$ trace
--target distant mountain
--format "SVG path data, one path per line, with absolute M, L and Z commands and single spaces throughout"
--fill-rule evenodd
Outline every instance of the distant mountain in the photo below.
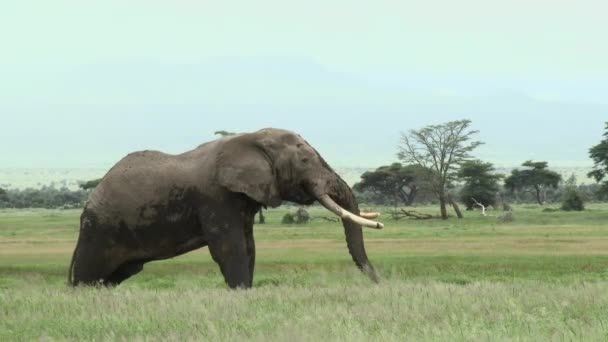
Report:
M 608 105 L 547 101 L 535 98 L 518 89 L 513 80 L 472 80 L 465 75 L 440 77 L 421 74 L 411 75 L 354 75 L 329 69 L 310 60 L 281 57 L 219 58 L 191 64 L 169 64 L 144 61 L 84 66 L 70 70 L 53 71 L 45 78 L 28 83 L 27 94 L 0 97 L 0 111 L 9 113 L 2 126 L 12 127 L 0 136 L 0 146 L 12 146 L 3 153 L 3 167 L 58 167 L 109 166 L 133 150 L 156 149 L 173 153 L 187 150 L 214 138 L 213 132 L 219 130 L 250 131 L 265 127 L 281 127 L 297 131 L 321 152 L 333 166 L 371 168 L 394 161 L 400 132 L 446 121 L 467 118 L 473 120 L 473 128 L 481 130 L 478 139 L 486 143 L 475 152 L 476 157 L 502 165 L 518 165 L 527 159 L 546 160 L 553 166 L 587 166 L 591 164 L 587 156 L 589 147 L 600 141 L 604 123 L 608 117 Z
M 73 190 L 78 189 L 79 183 L 103 177 L 108 170 L 104 168 L 51 168 L 47 169 L 39 168 L 0 168 L 0 187 L 7 189 L 41 188 L 43 186 L 53 186 L 57 188 L 66 187 Z M 351 186 L 360 181 L 360 177 L 364 172 L 373 170 L 376 168 L 344 167 L 340 167 L 335 169 L 338 174 Z M 551 168 L 563 175 L 564 180 L 568 178 L 573 174 L 577 177 L 578 183 L 592 184 L 593 180 L 586 177 L 587 172 L 591 169 L 582 167 L 564 167 L 560 168 Z M 512 168 L 503 168 L 497 168 L 497 173 L 509 174 Z

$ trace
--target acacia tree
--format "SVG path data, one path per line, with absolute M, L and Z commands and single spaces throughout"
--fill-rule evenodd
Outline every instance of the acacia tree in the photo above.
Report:
M 608 122 L 605 123 L 605 131 L 603 135 L 605 138 L 598 144 L 589 149 L 589 154 L 591 158 L 594 162 L 594 166 L 592 171 L 588 173 L 587 177 L 594 178 L 598 183 L 602 181 L 602 185 L 599 191 L 600 197 L 604 197 L 608 196 L 608 128 Z
M 423 177 L 424 171 L 417 165 L 403 165 L 400 163 L 394 163 L 387 166 L 382 166 L 373 171 L 364 172 L 361 176 L 361 181 L 353 186 L 354 190 L 362 192 L 369 192 L 376 195 L 392 199 L 395 205 L 400 202 L 407 206 L 412 205 L 420 190 L 421 186 L 424 182 Z
M 471 141 L 472 136 L 479 132 L 470 128 L 471 120 L 457 120 L 438 125 L 430 125 L 417 130 L 410 130 L 406 133 L 401 133 L 401 142 L 399 146 L 398 158 L 405 163 L 418 165 L 426 170 L 432 189 L 439 201 L 442 219 L 448 219 L 446 204 L 452 202 L 459 217 L 462 217 L 458 208 L 452 200 L 447 190 L 449 183 L 453 180 L 459 165 L 471 158 L 470 152 L 483 143 L 479 141 Z
M 544 161 L 535 162 L 528 160 L 521 165 L 530 169 L 518 170 L 519 169 L 512 170 L 511 175 L 506 178 L 504 186 L 512 192 L 519 190 L 533 192 L 536 200 L 539 205 L 543 205 L 545 201 L 544 198 L 544 190 L 548 187 L 557 188 L 562 178 L 561 175 L 548 169 L 548 163 Z
M 223 137 L 231 135 L 235 135 L 237 133 L 228 131 L 222 130 L 214 132 L 215 135 L 219 135 Z
M 79 185 L 80 188 L 84 190 L 90 190 L 95 188 L 101 182 L 102 178 L 98 178 L 100 179 L 96 179 L 88 181 Z
M 480 204 L 486 207 L 492 205 L 493 207 L 496 203 L 496 195 L 500 188 L 498 182 L 504 176 L 494 173 L 494 168 L 492 164 L 483 162 L 479 160 L 467 161 L 462 164 L 458 174 L 459 179 L 464 180 L 464 186 L 460 192 L 460 199 L 466 206 L 469 211 L 476 205 Z

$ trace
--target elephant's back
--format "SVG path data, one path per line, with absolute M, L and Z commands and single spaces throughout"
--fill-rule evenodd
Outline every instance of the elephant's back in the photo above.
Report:
M 191 167 L 189 161 L 182 158 L 157 151 L 140 151 L 129 154 L 111 168 L 91 194 L 87 203 L 87 209 L 92 210 L 104 216 L 104 221 L 122 220 L 128 225 L 139 225 L 148 219 L 153 220 L 154 208 L 166 204 L 171 194 L 195 186 L 195 181 L 188 169 Z

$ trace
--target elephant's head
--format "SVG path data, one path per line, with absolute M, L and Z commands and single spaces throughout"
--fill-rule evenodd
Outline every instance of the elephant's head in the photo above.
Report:
M 341 217 L 344 228 L 349 251 L 356 265 L 373 280 L 377 282 L 377 276 L 367 257 L 364 246 L 361 227 L 383 228 L 383 224 L 369 220 L 377 215 L 360 213 L 357 202 L 350 188 L 325 161 L 314 148 L 299 135 L 289 131 L 269 128 L 248 134 L 242 134 L 227 138 L 218 159 L 217 177 L 220 184 L 231 191 L 245 194 L 250 198 L 265 206 L 278 207 L 283 200 L 304 204 L 311 204 L 316 200 L 333 213 Z

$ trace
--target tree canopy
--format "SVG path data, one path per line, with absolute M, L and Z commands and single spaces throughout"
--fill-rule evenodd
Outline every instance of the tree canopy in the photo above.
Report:
M 98 178 L 100 179 L 91 180 L 86 182 L 79 185 L 80 188 L 84 190 L 88 190 L 93 189 L 101 182 L 102 178 Z
M 420 189 L 421 184 L 424 182 L 423 177 L 426 172 L 417 165 L 403 165 L 400 163 L 394 163 L 387 166 L 382 166 L 373 171 L 364 172 L 361 176 L 361 181 L 353 186 L 354 190 L 362 192 L 370 192 L 376 195 L 390 198 L 394 204 L 401 203 L 407 206 L 412 205 Z
M 458 173 L 458 178 L 464 181 L 464 185 L 460 192 L 460 199 L 466 205 L 467 209 L 472 209 L 478 202 L 485 206 L 495 205 L 496 199 L 496 195 L 500 188 L 498 182 L 504 175 L 496 174 L 493 165 L 479 160 L 471 160 L 463 163 Z
M 214 132 L 214 135 L 219 135 L 223 137 L 226 136 L 234 135 L 237 133 L 224 130 L 222 130 Z
M 405 163 L 418 165 L 426 171 L 434 192 L 439 200 L 442 219 L 448 219 L 446 203 L 451 202 L 447 189 L 449 182 L 454 179 L 455 173 L 459 165 L 465 161 L 471 159 L 470 152 L 483 143 L 479 141 L 471 141 L 472 136 L 478 133 L 478 130 L 470 130 L 471 120 L 458 120 L 448 122 L 443 124 L 426 126 L 418 130 L 410 130 L 406 133 L 401 133 L 401 142 L 399 146 L 398 158 Z M 455 205 L 455 211 L 460 212 Z
M 548 169 L 548 163 L 544 161 L 536 162 L 528 160 L 521 165 L 529 169 L 520 170 L 518 169 L 512 170 L 511 175 L 506 178 L 504 186 L 512 192 L 517 191 L 532 191 L 533 189 L 538 204 L 543 205 L 545 201 L 544 189 L 548 187 L 557 188 L 562 179 L 561 175 Z
M 598 182 L 602 182 L 602 186 L 600 189 L 601 194 L 605 197 L 608 196 L 608 180 L 606 180 L 608 173 L 608 121 L 605 124 L 605 131 L 603 135 L 605 138 L 598 144 L 590 148 L 589 153 L 590 157 L 594 162 L 594 166 L 592 171 L 588 173 L 588 177 L 593 178 Z

